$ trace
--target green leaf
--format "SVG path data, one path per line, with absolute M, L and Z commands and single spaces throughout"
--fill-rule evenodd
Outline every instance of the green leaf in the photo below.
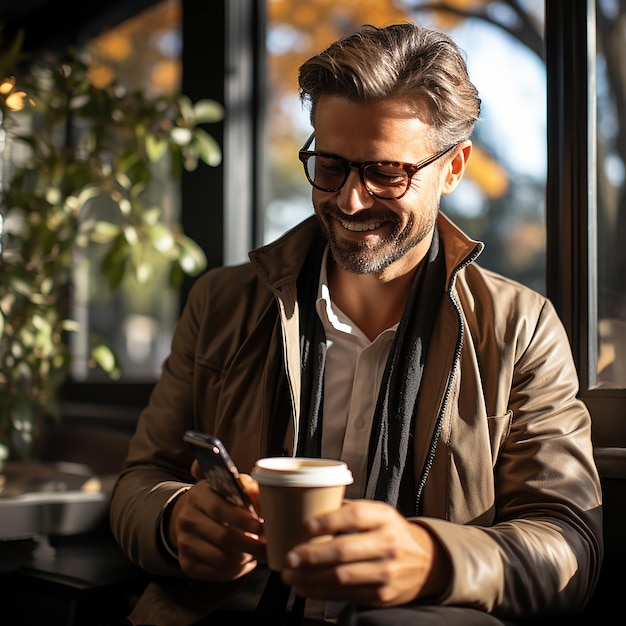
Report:
M 32 286 L 24 280 L 19 279 L 15 279 L 12 284 L 13 290 L 18 294 L 25 296 L 30 296 L 32 292 Z
M 152 265 L 146 261 L 139 263 L 135 263 L 135 269 L 134 273 L 136 279 L 139 284 L 145 284 L 152 278 L 154 273 Z
M 80 323 L 75 320 L 67 319 L 62 322 L 61 327 L 62 325 L 63 330 L 70 332 L 78 332 L 80 329 Z
M 32 322 L 34 327 L 38 332 L 51 337 L 52 333 L 52 328 L 49 320 L 45 317 L 37 313 L 33 315 Z
M 198 128 L 193 131 L 194 135 L 194 143 L 198 150 L 200 159 L 211 166 L 217 166 L 221 163 L 222 157 L 221 149 L 217 141 L 208 133 L 202 129 Z
M 193 135 L 192 131 L 188 128 L 180 127 L 174 127 L 170 133 L 170 137 L 173 142 L 174 143 L 179 146 L 185 146 L 189 144 L 193 139 Z
M 159 223 L 159 220 L 162 214 L 162 210 L 158 207 L 151 207 L 143 210 L 142 214 L 142 218 L 143 222 L 147 225 L 154 225 Z
M 174 236 L 170 228 L 168 228 L 164 223 L 158 223 L 149 227 L 146 232 L 150 241 L 156 250 L 163 253 L 169 253 L 174 247 Z
M 121 283 L 125 274 L 128 261 L 132 251 L 125 237 L 120 233 L 111 246 L 109 250 L 104 256 L 101 263 L 101 271 L 111 289 L 116 289 Z
M 112 242 L 120 234 L 121 230 L 119 225 L 104 221 L 97 221 L 94 225 L 91 232 L 90 240 L 96 243 L 105 244 Z
M 206 269 L 207 265 L 207 259 L 203 250 L 195 241 L 184 235 L 182 235 L 179 240 L 180 251 L 179 258 L 179 264 L 181 268 L 187 275 L 194 276 Z
M 119 369 L 119 365 L 115 354 L 109 347 L 103 344 L 101 344 L 94 347 L 91 352 L 91 356 L 95 363 L 106 373 L 114 377 L 118 375 Z
M 178 102 L 182 118 L 186 122 L 193 122 L 194 116 L 195 114 L 193 105 L 189 97 L 183 94 L 178 97 Z
M 215 123 L 221 121 L 224 117 L 224 107 L 215 100 L 208 99 L 204 99 L 195 103 L 193 107 L 196 124 L 205 123 Z
M 146 135 L 145 143 L 146 153 L 150 161 L 154 163 L 158 162 L 165 153 L 168 146 L 167 140 L 158 138 L 151 134 Z
M 182 283 L 185 274 L 182 270 L 180 264 L 177 262 L 172 262 L 170 265 L 169 279 L 169 283 L 170 288 L 175 289 L 179 288 Z

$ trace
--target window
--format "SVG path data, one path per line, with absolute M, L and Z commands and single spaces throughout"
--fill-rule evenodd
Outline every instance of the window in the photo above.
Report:
M 98 266 L 102 260 L 98 246 L 92 246 L 87 250 L 82 263 L 76 263 L 74 277 L 73 317 L 81 322 L 78 331 L 70 335 L 73 356 L 72 375 L 76 382 L 107 382 L 107 375 L 99 369 L 88 366 L 89 336 L 94 333 L 112 347 L 119 359 L 124 383 L 153 383 L 159 375 L 162 362 L 169 351 L 171 335 L 179 313 L 179 294 L 168 286 L 169 264 L 157 255 L 147 260 L 153 273 L 150 282 L 124 281 L 118 292 L 111 295 L 99 275 Z M 89 40 L 85 47 L 89 51 L 92 80 L 96 86 L 109 84 L 114 77 L 131 92 L 139 90 L 150 96 L 178 93 L 181 88 L 181 6 L 179 0 L 161 0 L 152 7 Z M 166 223 L 171 224 L 180 221 L 180 182 L 172 177 L 167 160 L 162 158 L 154 167 L 153 176 L 144 197 L 146 209 L 155 205 L 162 212 Z M 107 204 L 91 208 L 94 215 L 109 210 Z
M 590 69 L 591 79 L 589 122 L 592 131 L 589 150 L 590 156 L 590 222 L 597 226 L 590 229 L 590 250 L 595 251 L 590 257 L 590 278 L 594 278 L 597 293 L 591 295 L 589 316 L 597 325 L 597 333 L 590 333 L 590 386 L 600 388 L 626 388 L 626 248 L 623 241 L 626 230 L 626 122 L 624 115 L 626 100 L 622 69 L 626 53 L 626 31 L 623 27 L 626 16 L 626 4 L 599 0 L 596 8 L 591 2 L 589 43 L 592 61 Z
M 614 363 L 624 352 L 624 339 L 612 333 L 613 320 L 624 322 L 624 312 L 617 309 L 623 301 L 625 283 L 623 277 L 623 243 L 613 244 L 613 236 L 619 242 L 625 209 L 610 200 L 624 185 L 624 177 L 619 175 L 620 162 L 624 164 L 624 146 L 618 141 L 623 105 L 624 80 L 611 69 L 623 59 L 624 35 L 610 41 L 609 32 L 616 34 L 620 15 L 617 3 L 601 1 L 589 2 L 582 0 L 550 0 L 546 5 L 546 47 L 548 86 L 547 291 L 559 311 L 569 335 L 580 377 L 580 395 L 592 413 L 595 448 L 626 447 L 626 396 Z M 612 218 L 613 235 L 606 227 Z M 610 42 L 610 50 L 603 49 Z

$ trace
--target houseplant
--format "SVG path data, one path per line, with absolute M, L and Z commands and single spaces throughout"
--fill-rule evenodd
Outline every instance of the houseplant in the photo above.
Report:
M 193 103 L 183 95 L 149 97 L 140 92 L 130 92 L 114 80 L 105 86 L 95 86 L 90 78 L 88 61 L 72 49 L 59 54 L 47 53 L 22 67 L 17 40 L 0 59 L 0 443 L 7 446 L 11 456 L 24 459 L 32 453 L 43 419 L 61 418 L 57 392 L 67 378 L 72 359 L 67 339 L 79 323 L 71 315 L 73 268 L 86 248 L 100 247 L 99 275 L 113 293 L 130 276 L 139 283 L 150 280 L 152 262 L 156 257 L 169 265 L 170 286 L 176 287 L 184 275 L 196 275 L 206 267 L 205 254 L 177 223 L 168 219 L 146 192 L 157 166 L 166 163 L 176 178 L 184 169 L 195 170 L 200 160 L 214 167 L 222 161 L 218 143 L 199 125 L 221 121 L 224 109 L 212 99 Z M 88 362 L 115 377 L 120 376 L 119 363 L 110 347 L 93 337 Z

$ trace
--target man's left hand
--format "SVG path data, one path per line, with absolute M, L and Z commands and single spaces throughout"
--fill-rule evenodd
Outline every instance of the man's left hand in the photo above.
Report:
M 290 566 L 281 573 L 285 583 L 291 585 L 295 593 L 302 597 L 349 602 L 370 606 L 391 606 L 409 603 L 417 598 L 436 595 L 444 590 L 448 582 L 450 566 L 447 556 L 432 534 L 423 526 L 407 520 L 388 504 L 369 500 L 346 500 L 340 509 L 309 520 L 307 527 L 311 537 L 331 535 L 330 540 L 305 542 L 291 550 L 287 558 Z

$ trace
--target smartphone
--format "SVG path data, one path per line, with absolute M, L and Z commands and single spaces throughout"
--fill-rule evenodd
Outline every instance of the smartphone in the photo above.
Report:
M 190 447 L 213 491 L 231 503 L 248 509 L 258 519 L 258 515 L 251 500 L 245 491 L 239 477 L 239 472 L 234 462 L 230 456 L 221 440 L 217 437 L 192 430 L 187 430 L 183 439 Z

